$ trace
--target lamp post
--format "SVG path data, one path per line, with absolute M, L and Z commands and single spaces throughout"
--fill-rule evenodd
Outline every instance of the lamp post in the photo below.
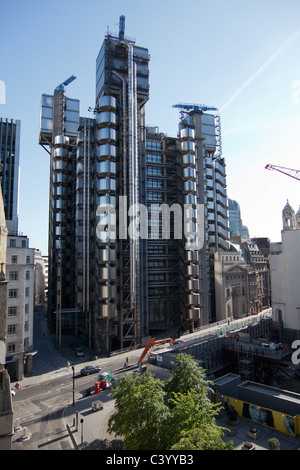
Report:
M 76 367 L 72 366 L 73 374 L 73 406 L 75 406 L 75 368 Z

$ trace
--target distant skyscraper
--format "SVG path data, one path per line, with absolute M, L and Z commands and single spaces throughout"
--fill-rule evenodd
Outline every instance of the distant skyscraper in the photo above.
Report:
M 230 199 L 228 199 L 229 225 L 230 237 L 235 237 L 242 236 L 243 232 L 243 228 L 241 216 L 240 206 L 237 201 Z
M 7 227 L 10 232 L 17 232 L 18 228 L 18 209 L 19 187 L 19 160 L 20 138 L 20 129 L 21 125 L 20 120 L 6 119 L 0 118 L 0 146 L 1 151 L 0 158 L 0 173 L 4 205 Z

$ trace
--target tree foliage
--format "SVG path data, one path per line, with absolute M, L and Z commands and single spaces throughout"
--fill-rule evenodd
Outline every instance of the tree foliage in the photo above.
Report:
M 211 389 L 211 382 L 206 379 L 206 373 L 204 368 L 198 366 L 191 356 L 187 354 L 181 353 L 176 356 L 174 368 L 172 370 L 170 379 L 166 382 L 165 389 L 167 395 L 171 398 L 173 393 L 186 393 L 191 390 L 195 390 L 201 399 L 206 400 L 208 394 Z
M 169 410 L 164 401 L 165 394 L 163 390 L 163 384 L 159 379 L 155 379 L 152 373 L 147 372 L 136 376 L 128 375 L 124 381 L 119 383 L 117 387 L 113 389 L 112 394 L 115 401 L 116 412 L 111 417 L 108 424 L 108 428 L 109 432 L 113 432 L 118 436 L 123 436 L 126 449 L 135 450 L 151 450 L 162 449 L 164 446 L 164 440 L 163 425 Z
M 196 364 L 191 356 L 184 354 L 179 354 L 175 359 L 175 366 L 171 373 L 171 378 L 166 382 L 156 379 L 153 374 L 147 372 L 143 374 L 128 375 L 124 381 L 120 382 L 112 392 L 116 410 L 109 420 L 108 431 L 123 438 L 126 450 L 224 450 L 232 448 L 232 443 L 227 444 L 223 442 L 222 437 L 224 429 L 215 424 L 219 406 L 212 403 L 208 397 L 211 383 L 206 379 L 205 370 Z

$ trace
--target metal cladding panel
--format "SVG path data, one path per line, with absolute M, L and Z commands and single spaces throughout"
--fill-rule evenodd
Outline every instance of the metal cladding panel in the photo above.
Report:
M 127 77 L 128 67 L 128 63 L 126 46 L 124 42 L 115 37 L 109 36 L 104 40 L 96 61 L 96 100 L 98 100 L 104 90 L 110 93 L 118 92 L 122 87 L 122 81 L 111 71 L 115 71 L 120 74 L 125 78 Z M 138 99 L 144 100 L 148 97 L 149 89 L 149 73 L 148 68 L 149 54 L 147 49 L 136 46 L 133 46 L 133 52 L 134 58 L 137 65 L 137 85 Z
M 137 46 L 134 46 L 134 55 L 137 57 L 147 60 L 149 60 L 149 54 L 148 49 Z
M 79 100 L 69 99 L 71 98 L 66 98 L 66 108 L 64 113 L 65 121 L 65 134 L 67 135 L 76 136 L 78 131 L 79 121 L 79 109 L 80 105 Z
M 40 116 L 40 135 L 44 134 L 48 136 L 52 136 L 53 116 L 53 96 L 43 94 L 41 99 Z
M 41 99 L 40 120 L 40 140 L 43 137 L 48 139 L 52 137 L 53 123 L 53 96 L 49 95 L 43 94 Z M 64 115 L 65 135 L 76 136 L 79 123 L 79 100 L 65 98 L 65 108 Z
M 204 145 L 207 146 L 217 147 L 216 146 L 216 139 L 215 135 L 213 135 L 203 134 L 203 138 L 205 139 L 204 141 Z

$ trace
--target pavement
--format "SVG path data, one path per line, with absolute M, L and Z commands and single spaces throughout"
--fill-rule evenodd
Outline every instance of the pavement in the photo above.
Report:
M 274 437 L 278 439 L 280 446 L 280 450 L 300 450 L 300 436 L 295 437 L 276 431 L 273 429 L 263 425 L 254 422 L 244 418 L 239 417 L 237 425 L 229 425 L 227 422 L 227 416 L 224 410 L 217 420 L 217 424 L 227 429 L 224 434 L 223 439 L 226 442 L 233 441 L 233 446 L 234 450 L 240 450 L 245 442 L 250 442 L 254 444 L 255 450 L 270 450 L 268 442 L 269 439 Z M 250 428 L 255 428 L 258 430 L 256 440 L 246 434 L 249 432 Z

